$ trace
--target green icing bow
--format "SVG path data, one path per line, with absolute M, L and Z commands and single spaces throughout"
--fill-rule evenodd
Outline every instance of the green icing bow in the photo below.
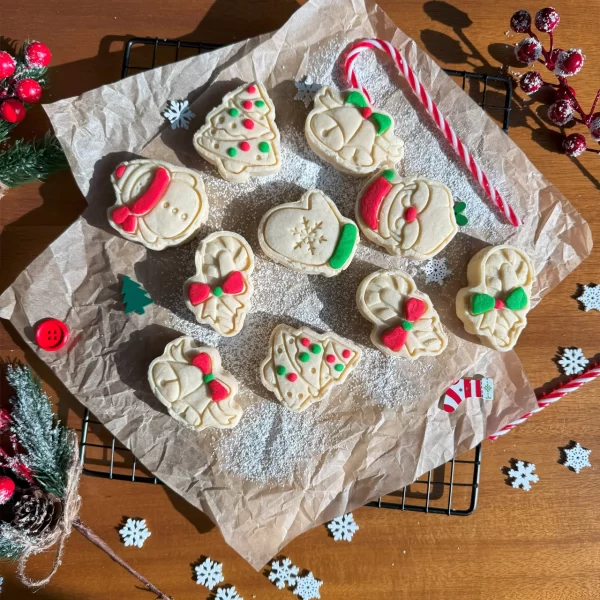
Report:
M 487 294 L 481 293 L 475 293 L 471 299 L 471 311 L 473 315 L 479 315 L 494 309 L 500 309 L 507 308 L 514 311 L 523 309 L 527 306 L 528 298 L 525 290 L 521 287 L 517 287 L 507 296 L 505 301 L 493 297 Z
M 380 135 L 386 132 L 392 125 L 392 120 L 390 116 L 382 113 L 373 112 L 372 108 L 371 108 L 363 95 L 357 91 L 351 91 L 346 99 L 346 104 L 351 104 L 361 109 L 361 113 L 364 118 L 369 118 L 375 122 L 377 130 L 377 134 Z

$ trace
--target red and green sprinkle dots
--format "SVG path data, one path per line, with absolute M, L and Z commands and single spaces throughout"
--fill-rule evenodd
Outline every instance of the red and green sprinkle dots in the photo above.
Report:
M 316 344 L 312 344 L 310 348 L 310 351 L 314 354 L 320 354 L 322 351 L 322 349 L 320 345 Z
M 335 362 L 336 362 L 336 356 L 333 354 L 327 354 L 325 358 L 327 362 L 331 364 Z
M 341 363 L 337 363 L 334 367 L 335 371 L 340 372 L 341 372 L 344 370 L 345 366 Z
M 260 151 L 264 153 L 268 153 L 270 149 L 270 146 L 268 142 L 264 141 L 260 142 L 258 147 Z
M 251 94 L 252 94 L 256 93 L 257 90 L 255 85 L 249 85 L 247 89 L 247 92 Z
M 262 100 L 258 100 L 254 103 L 256 107 L 261 108 L 265 105 L 265 102 Z
M 303 337 L 300 341 L 300 344 L 301 342 L 302 346 L 307 347 L 309 346 L 311 342 L 310 341 L 307 337 Z
M 285 376 L 288 381 L 292 382 L 292 383 L 296 381 L 298 377 L 296 373 L 292 372 L 288 373 L 286 367 L 283 365 L 279 365 L 276 367 L 276 371 L 277 375 L 282 377 Z
M 249 110 L 252 109 L 253 104 L 252 103 L 250 100 L 246 100 L 242 102 L 242 106 L 245 110 Z
M 231 147 L 227 149 L 227 154 L 231 157 L 235 157 L 237 153 L 237 151 L 235 148 Z
M 286 373 L 286 367 L 282 365 L 278 365 L 276 368 L 276 371 L 277 375 L 282 376 L 284 376 Z
M 243 141 L 239 143 L 239 148 L 243 151 L 245 152 L 249 151 L 251 147 L 249 142 L 247 141 Z
M 302 352 L 298 355 L 298 359 L 302 362 L 304 363 L 309 361 L 310 357 L 310 355 L 306 352 Z
M 351 354 L 351 351 L 347 349 L 344 349 L 342 353 L 343 358 L 347 359 L 350 358 Z
M 228 112 L 231 117 L 237 117 L 239 114 L 239 110 L 236 108 L 230 108 Z

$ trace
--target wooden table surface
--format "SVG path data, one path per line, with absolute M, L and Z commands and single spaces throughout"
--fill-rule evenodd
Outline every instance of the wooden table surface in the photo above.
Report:
M 292 541 L 284 554 L 325 581 L 320 594 L 325 599 L 405 599 L 582 600 L 600 597 L 600 510 L 596 494 L 600 492 L 600 471 L 595 465 L 578 475 L 559 464 L 559 449 L 573 440 L 592 450 L 591 463 L 600 460 L 600 380 L 571 395 L 495 443 L 485 442 L 479 502 L 473 516 L 461 518 L 366 508 L 354 511 L 360 529 L 351 544 L 333 541 L 321 526 Z M 278 28 L 298 6 L 293 0 L 193 0 L 186 2 L 147 0 L 84 2 L 73 0 L 30 0 L 2 12 L 2 33 L 14 39 L 34 38 L 46 42 L 53 52 L 51 91 L 43 96 L 46 102 L 74 95 L 119 79 L 123 42 L 134 35 L 227 43 Z M 219 532 L 206 517 L 163 487 L 83 477 L 81 488 L 83 500 L 82 519 L 158 586 L 178 600 L 209 597 L 206 589 L 193 583 L 191 564 L 204 555 L 223 562 L 226 581 L 235 585 L 245 600 L 294 598 L 290 591 L 280 591 L 225 544 Z M 381 5 L 395 22 L 445 67 L 494 73 L 511 58 L 505 46 L 520 37 L 506 37 L 510 15 L 523 3 L 458 0 L 452 5 L 439 1 L 381 0 Z M 69 173 L 63 173 L 42 184 L 11 191 L 1 202 L 0 290 L 7 288 L 17 275 L 78 217 L 85 202 Z M 553 358 L 559 346 L 581 347 L 588 358 L 600 352 L 600 313 L 581 311 L 573 297 L 579 284 L 600 282 L 599 249 L 530 313 L 530 323 L 519 342 L 518 353 L 534 387 L 558 376 Z M 540 170 L 569 198 L 590 224 L 596 238 L 600 238 L 600 158 L 589 152 L 576 161 L 559 154 L 559 133 L 537 116 L 540 106 L 516 92 L 510 134 Z M 150 598 L 129 575 L 75 531 L 69 540 L 61 569 L 48 586 L 34 595 L 16 582 L 13 565 L 0 565 L 0 574 L 5 577 L 3 598 L 47 600 Z M 560 46 L 583 48 L 587 58 L 582 74 L 574 79 L 578 97 L 587 108 L 600 84 L 600 47 L 590 2 L 557 0 L 554 4 L 563 18 L 557 32 Z M 508 487 L 501 469 L 513 458 L 534 462 L 541 481 L 528 493 Z M 116 529 L 124 516 L 144 516 L 153 532 L 143 549 L 122 547 Z M 27 357 L 34 369 L 42 369 L 12 328 L 4 322 L 0 326 L 0 356 Z M 35 108 L 15 133 L 27 136 L 48 126 L 41 109 Z M 61 393 L 58 410 L 75 424 L 82 410 L 73 399 Z M 50 557 L 39 557 L 31 563 L 31 575 L 42 575 L 50 564 Z M 46 377 L 54 397 L 58 387 Z

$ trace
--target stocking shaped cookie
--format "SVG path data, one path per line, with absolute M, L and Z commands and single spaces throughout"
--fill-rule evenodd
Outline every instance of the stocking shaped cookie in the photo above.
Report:
M 220 356 L 215 348 L 199 346 L 193 338 L 184 336 L 174 340 L 167 345 L 163 354 L 150 363 L 148 374 L 150 386 L 154 394 L 167 408 L 171 416 L 188 426 L 199 431 L 209 427 L 222 428 L 232 428 L 238 423 L 242 415 L 242 409 L 234 400 L 239 388 L 237 382 L 230 373 L 222 368 Z
M 392 169 L 386 169 L 370 180 L 360 193 L 356 205 L 356 219 L 363 234 L 370 240 L 382 247 L 390 254 L 420 260 L 429 259 L 441 251 L 453 238 L 458 230 L 454 212 L 454 205 L 451 191 L 443 184 L 420 177 L 401 178 Z
M 322 274 L 328 277 L 335 275 L 348 267 L 354 255 L 358 241 L 358 229 L 354 222 L 342 216 L 332 200 L 319 190 L 312 190 L 305 193 L 298 202 L 282 204 L 265 213 L 259 225 L 258 235 L 260 244 L 265 254 L 275 261 L 299 272 L 310 274 Z
M 244 85 L 225 95 L 221 104 L 209 112 L 204 125 L 194 135 L 194 147 L 199 154 L 218 169 L 220 176 L 227 180 L 238 183 L 244 182 L 251 176 L 265 176 L 278 172 L 281 166 L 280 147 L 280 135 L 275 122 L 275 108 L 263 85 L 258 82 Z
M 352 89 L 339 93 L 331 87 L 322 87 L 314 98 L 314 107 L 307 117 L 305 124 L 305 133 L 308 144 L 319 157 L 341 171 L 352 174 L 365 175 L 376 170 L 385 162 L 397 163 L 403 156 L 403 141 L 395 136 L 393 130 L 393 118 L 386 111 L 374 111 L 361 91 Z
M 140 243 L 153 250 L 159 250 L 184 243 L 194 235 L 208 216 L 208 203 L 203 182 L 199 174 L 191 170 L 160 161 L 140 159 L 122 163 L 116 168 L 111 177 L 116 196 L 116 204 L 107 210 L 109 223 L 125 238 Z
M 269 344 L 269 355 L 261 366 L 261 379 L 264 386 L 275 394 L 278 399 L 293 411 L 301 412 L 312 404 L 325 398 L 334 386 L 343 383 L 361 358 L 361 350 L 351 342 L 331 332 L 319 334 L 307 328 L 295 329 L 286 325 L 277 325 L 272 333 Z
M 417 289 L 413 280 L 409 275 L 399 270 L 383 270 L 371 274 L 362 281 L 357 291 L 357 305 L 360 312 L 365 318 L 374 324 L 371 334 L 371 340 L 378 349 L 389 355 L 414 360 L 424 356 L 437 356 L 447 347 L 448 339 L 444 331 L 438 315 L 429 297 Z
M 467 332 L 479 336 L 484 344 L 499 351 L 507 351 L 513 348 L 527 322 L 527 314 L 530 308 L 530 295 L 535 276 L 534 268 L 528 256 L 520 249 L 506 245 L 486 247 L 476 254 L 469 263 L 467 273 L 468 287 L 460 290 L 457 295 L 456 302 L 457 315 L 463 322 Z
M 254 255 L 247 241 L 237 233 L 222 231 L 207 236 L 201 243 L 195 255 L 196 274 L 184 284 L 184 298 L 187 306 L 194 314 L 198 323 L 207 323 L 223 336 L 232 336 L 237 334 L 242 328 L 246 315 L 249 310 L 253 287 L 250 277 L 254 269 Z

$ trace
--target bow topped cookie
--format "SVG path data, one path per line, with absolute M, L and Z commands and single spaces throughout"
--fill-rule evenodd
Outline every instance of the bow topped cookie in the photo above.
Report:
M 418 290 L 412 278 L 401 270 L 381 270 L 367 276 L 361 283 L 357 291 L 357 306 L 362 316 L 374 324 L 371 334 L 371 341 L 380 350 L 389 355 L 415 360 L 423 356 L 437 356 L 447 347 L 448 339 L 442 327 L 438 314 L 435 310 L 429 297 Z
M 485 248 L 476 254 L 469 263 L 467 273 L 468 287 L 460 290 L 456 299 L 456 309 L 458 317 L 462 320 L 467 332 L 479 336 L 483 343 L 499 351 L 507 351 L 513 348 L 527 322 L 527 314 L 530 308 L 531 291 L 535 276 L 534 268 L 528 256 L 518 248 L 506 245 Z
M 305 124 L 305 133 L 308 144 L 318 157 L 341 171 L 352 174 L 365 175 L 374 171 L 386 162 L 397 163 L 403 156 L 403 141 L 394 135 L 392 115 L 384 111 L 376 111 L 370 106 L 365 97 L 359 90 L 353 89 L 340 93 L 330 87 L 323 87 L 317 93 L 314 99 L 314 107 L 307 117 Z
M 207 323 L 223 336 L 232 336 L 238 334 L 241 329 L 251 304 L 251 299 L 254 289 L 250 278 L 255 266 L 253 251 L 247 241 L 238 233 L 222 231 L 210 234 L 201 242 L 195 256 L 196 274 L 184 284 L 184 298 L 187 306 L 194 314 L 198 323 Z

